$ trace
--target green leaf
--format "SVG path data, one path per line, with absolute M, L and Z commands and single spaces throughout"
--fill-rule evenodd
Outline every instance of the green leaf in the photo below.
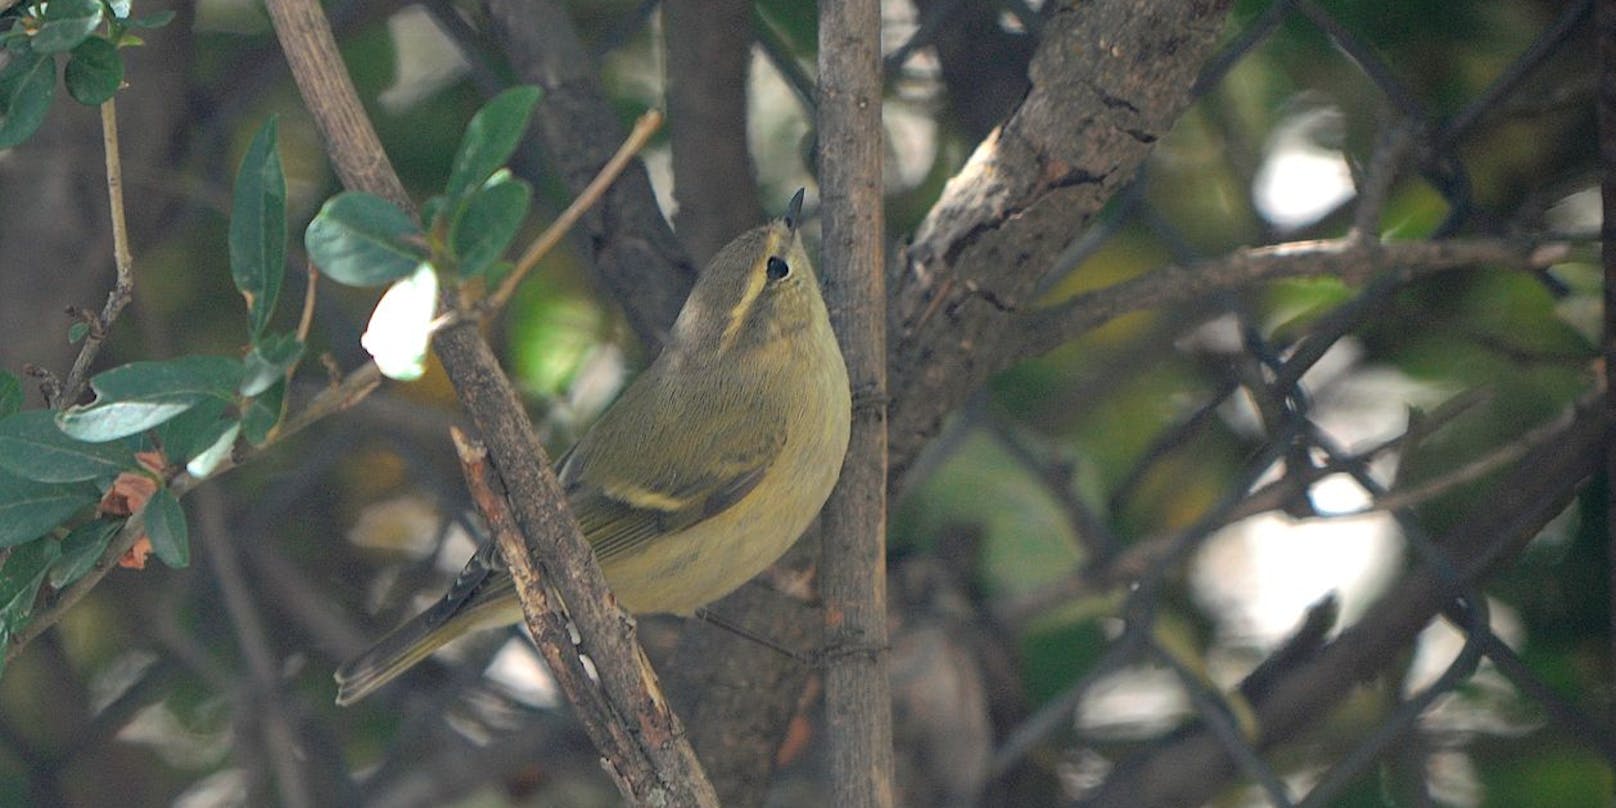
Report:
M 92 569 L 122 525 L 123 521 L 96 520 L 77 526 L 61 543 L 61 555 L 50 571 L 49 581 L 52 588 L 61 589 L 80 579 Z
M 81 104 L 92 106 L 98 105 L 113 97 L 121 85 L 124 74 L 124 65 L 113 43 L 101 37 L 90 37 L 74 48 L 64 72 L 64 83 L 70 95 Z
M 57 427 L 53 411 L 34 410 L 17 414 L 0 421 L 0 468 L 26 479 L 49 483 L 76 482 L 116 476 L 119 472 L 135 466 L 134 454 L 122 443 L 87 443 L 68 436 Z
M 217 434 L 211 436 L 211 442 L 185 464 L 187 472 L 199 479 L 204 479 L 212 474 L 224 460 L 228 458 L 241 429 L 240 421 L 217 421 Z
M 287 234 L 286 213 L 286 183 L 276 145 L 276 119 L 272 116 L 255 136 L 241 162 L 236 177 L 229 234 L 230 265 L 235 284 L 245 299 L 248 307 L 250 335 L 255 336 L 261 332 L 273 314 L 284 279 Z
M 426 223 L 429 230 L 436 230 L 438 217 L 448 209 L 448 197 L 441 195 L 434 195 L 426 200 L 422 205 L 421 212 L 422 221 Z
M 89 324 L 83 321 L 78 321 L 69 326 L 68 337 L 70 344 L 76 344 L 82 341 L 88 334 L 90 329 Z
M 390 378 L 405 381 L 417 380 L 424 372 L 426 355 L 431 333 L 429 327 L 436 309 L 438 278 L 430 264 L 422 263 L 411 277 L 396 283 L 382 296 L 361 339 L 361 345 L 373 356 L 382 374 Z
M 129 19 L 124 24 L 132 28 L 153 29 L 165 26 L 175 18 L 176 12 L 172 10 L 159 11 L 139 18 Z
M 42 483 L 21 478 L 5 472 L 0 472 L 0 547 L 16 545 L 37 538 L 58 525 L 80 508 L 97 501 L 98 494 L 93 486 L 82 483 L 64 484 Z
M 42 23 L 30 41 L 36 53 L 51 54 L 72 50 L 88 38 L 103 19 L 103 7 L 98 0 L 49 0 L 45 7 Z
M 505 164 L 518 145 L 527 128 L 533 109 L 541 95 L 541 89 L 532 85 L 509 88 L 497 95 L 475 114 L 468 125 L 454 159 L 446 192 L 452 198 L 459 197 L 483 185 L 495 171 Z
M 25 625 L 32 613 L 38 590 L 52 564 L 60 554 L 60 547 L 55 540 L 45 539 L 16 547 L 0 569 L 0 634 L 7 638 Z
M 215 398 L 210 398 L 157 427 L 155 431 L 166 458 L 179 462 L 196 455 L 212 444 L 220 432 L 219 423 L 227 420 L 225 414 L 231 403 Z
M 269 334 L 260 338 L 244 359 L 245 372 L 238 392 L 245 396 L 256 396 L 284 377 L 287 371 L 300 360 L 304 347 L 293 334 Z
M 305 232 L 305 246 L 311 258 L 327 276 L 340 283 L 356 286 L 378 286 L 410 275 L 425 258 L 419 245 L 424 235 L 410 217 L 393 204 L 377 196 L 360 192 L 344 192 L 327 201 Z
M 26 54 L 14 53 L 12 61 L 0 74 L 0 149 L 10 148 L 26 140 L 40 127 L 53 97 L 55 82 L 55 60 L 44 54 L 30 52 Z
M 184 512 L 178 499 L 170 489 L 162 488 L 154 494 L 144 511 L 144 523 L 154 554 L 168 566 L 176 569 L 186 567 L 189 561 L 188 529 Z
M 263 393 L 251 399 L 242 418 L 242 433 L 253 446 L 260 446 L 266 442 L 270 433 L 281 420 L 284 410 L 285 379 L 282 379 Z
M 526 182 L 512 178 L 508 171 L 500 170 L 484 185 L 475 192 L 461 209 L 450 229 L 449 241 L 457 262 L 457 268 L 462 277 L 473 277 L 481 274 L 503 255 L 525 219 L 530 205 L 531 189 Z
M 243 376 L 243 364 L 234 358 L 214 356 L 189 356 L 172 360 L 136 362 L 101 373 L 90 381 L 98 397 L 92 405 L 68 408 L 57 415 L 57 422 L 62 431 L 81 440 L 100 442 L 135 434 L 163 423 L 208 399 L 232 400 Z
M 21 409 L 23 398 L 20 380 L 13 374 L 8 371 L 0 370 L 0 418 L 11 416 Z

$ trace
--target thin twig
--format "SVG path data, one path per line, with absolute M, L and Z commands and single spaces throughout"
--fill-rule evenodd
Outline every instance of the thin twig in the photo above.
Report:
M 115 99 L 109 99 L 100 106 L 106 172 L 116 271 L 116 280 L 101 313 L 90 329 L 67 377 L 59 389 L 47 395 L 49 406 L 57 409 L 73 404 L 82 395 L 90 368 L 98 354 L 114 322 L 133 297 L 134 278 L 122 187 L 123 183 Z
M 317 295 L 319 271 L 315 264 L 311 261 L 306 265 L 307 280 L 304 303 L 296 333 L 298 342 L 307 344 L 308 335 L 311 330 Z
M 611 184 L 645 145 L 661 125 L 663 118 L 660 110 L 650 109 L 640 116 L 631 132 L 617 151 L 576 198 L 529 247 L 495 292 L 483 303 L 490 314 L 496 314 L 504 308 L 520 283 L 537 264 L 605 193 Z

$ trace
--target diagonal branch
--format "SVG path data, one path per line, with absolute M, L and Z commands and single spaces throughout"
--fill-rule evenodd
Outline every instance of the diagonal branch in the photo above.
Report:
M 514 568 L 540 564 L 551 572 L 580 636 L 580 645 L 595 661 L 607 709 L 602 719 L 614 730 L 592 737 L 614 768 L 615 779 L 631 803 L 677 806 L 710 806 L 717 803 L 676 719 L 661 698 L 654 679 L 643 674 L 633 625 L 611 601 L 603 575 L 568 508 L 563 493 L 515 391 L 473 323 L 463 321 L 440 330 L 432 343 L 471 419 L 489 446 L 507 493 L 505 502 L 526 542 L 526 552 L 506 557 Z M 272 0 L 267 7 L 309 109 L 318 122 L 338 172 L 348 187 L 383 195 L 411 209 L 354 92 L 323 14 L 315 0 Z M 544 604 L 522 602 L 531 623 L 549 614 Z
M 1196 74 L 1209 56 L 1230 4 L 1227 0 L 1126 2 L 1105 0 L 1064 4 L 1050 15 L 1028 72 L 1032 88 L 1006 122 L 978 147 L 968 164 L 949 183 L 900 259 L 889 315 L 894 330 L 888 358 L 894 407 L 891 416 L 892 485 L 897 485 L 923 443 L 939 431 L 943 417 L 992 374 L 1008 366 L 1013 359 L 998 341 L 999 310 L 1023 306 L 1062 250 L 1134 174 L 1151 149 L 1189 103 Z

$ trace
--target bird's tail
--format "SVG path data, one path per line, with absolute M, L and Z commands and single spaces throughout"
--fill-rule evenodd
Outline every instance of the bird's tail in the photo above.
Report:
M 440 603 L 390 632 L 366 651 L 337 670 L 335 676 L 338 687 L 336 703 L 345 706 L 356 702 L 402 674 L 451 640 L 476 630 L 508 625 L 521 619 L 521 613 L 512 588 L 507 586 L 501 597 L 478 597 L 462 603 Z

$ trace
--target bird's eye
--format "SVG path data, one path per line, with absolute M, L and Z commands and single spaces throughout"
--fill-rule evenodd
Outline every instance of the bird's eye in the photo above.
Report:
M 790 267 L 786 261 L 776 256 L 772 256 L 767 260 L 766 271 L 767 277 L 771 280 L 780 280 L 786 277 L 790 274 Z

